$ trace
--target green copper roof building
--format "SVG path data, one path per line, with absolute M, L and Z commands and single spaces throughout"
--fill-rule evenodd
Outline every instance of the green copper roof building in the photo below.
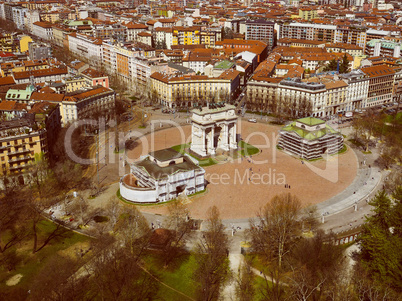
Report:
M 279 134 L 278 146 L 284 150 L 294 154 L 300 157 L 308 160 L 321 157 L 325 154 L 335 154 L 343 148 L 343 136 L 338 132 L 328 125 L 323 120 L 312 117 L 307 117 L 296 120 L 280 129 Z

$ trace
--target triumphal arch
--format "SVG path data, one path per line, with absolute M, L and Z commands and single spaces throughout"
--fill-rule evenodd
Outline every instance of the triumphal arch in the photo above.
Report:
M 190 150 L 200 156 L 203 157 L 215 155 L 217 149 L 221 149 L 225 151 L 228 151 L 232 149 L 237 149 L 236 132 L 237 134 L 237 117 L 235 113 L 235 106 L 222 103 L 217 104 L 209 104 L 208 107 L 202 107 L 192 110 L 192 140 Z

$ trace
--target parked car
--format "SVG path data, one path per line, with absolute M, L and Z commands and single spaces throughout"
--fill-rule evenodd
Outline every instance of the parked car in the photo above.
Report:
M 257 123 L 257 120 L 254 118 L 250 118 L 252 119 L 248 119 L 248 122 L 255 123 Z

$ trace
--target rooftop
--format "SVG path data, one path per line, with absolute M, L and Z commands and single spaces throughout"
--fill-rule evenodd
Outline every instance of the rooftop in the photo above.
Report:
M 223 103 L 213 103 L 208 106 L 209 107 L 204 107 L 193 109 L 192 112 L 198 115 L 204 115 L 213 113 L 217 113 L 222 112 L 233 109 L 234 111 L 235 107 L 235 106 Z
M 173 159 L 175 159 L 183 156 L 182 154 L 178 152 L 171 148 L 166 148 L 168 149 L 164 149 L 156 151 L 150 153 L 150 155 L 160 161 L 167 161 Z
M 134 164 L 136 166 L 141 168 L 147 172 L 150 176 L 156 180 L 160 180 L 166 178 L 171 175 L 181 171 L 188 171 L 193 170 L 200 169 L 200 167 L 192 162 L 191 159 L 186 156 L 183 156 L 183 162 L 171 165 L 165 167 L 161 167 L 155 163 L 156 162 L 151 161 L 149 157 L 141 161 Z M 169 156 L 169 153 L 162 153 L 162 158 L 166 158 Z M 150 155 L 157 153 L 158 152 L 153 152 L 155 153 L 150 153 Z M 170 153 L 171 156 L 174 153 Z M 163 161 L 168 160 L 166 159 Z
M 296 120 L 299 122 L 307 125 L 312 126 L 325 123 L 325 121 L 317 118 L 311 117 L 305 117 L 307 118 L 303 118 Z

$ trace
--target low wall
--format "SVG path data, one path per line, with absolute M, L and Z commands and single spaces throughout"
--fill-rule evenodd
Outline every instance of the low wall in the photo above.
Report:
M 120 181 L 120 195 L 125 199 L 128 201 L 136 202 L 141 203 L 151 203 L 156 202 L 157 194 L 156 189 L 151 188 L 133 187 L 127 185 L 122 181 Z

